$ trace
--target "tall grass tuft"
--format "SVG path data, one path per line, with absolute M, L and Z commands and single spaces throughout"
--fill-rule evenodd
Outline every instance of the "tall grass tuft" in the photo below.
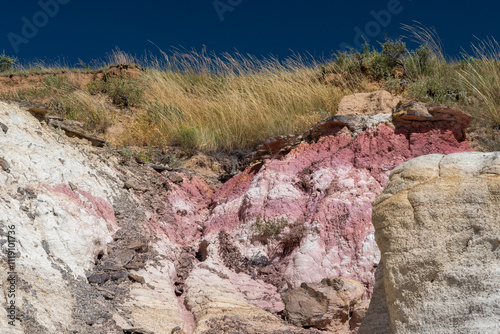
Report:
M 481 41 L 478 45 L 473 45 L 474 56 L 466 56 L 463 62 L 463 66 L 458 72 L 460 80 L 462 80 L 471 95 L 478 99 L 487 111 L 482 115 L 490 122 L 496 125 L 500 125 L 500 47 L 498 43 L 495 39 L 489 39 L 485 41 Z

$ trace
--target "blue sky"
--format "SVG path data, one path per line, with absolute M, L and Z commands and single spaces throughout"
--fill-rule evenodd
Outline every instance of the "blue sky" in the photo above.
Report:
M 293 52 L 311 54 L 318 58 L 328 57 L 344 43 L 354 46 L 362 34 L 372 42 L 381 41 L 387 36 L 394 38 L 406 33 L 401 30 L 401 24 L 412 24 L 413 20 L 436 29 L 442 39 L 447 55 L 458 56 L 462 48 L 469 50 L 470 42 L 475 40 L 474 36 L 483 39 L 489 36 L 500 39 L 499 4 L 484 0 L 444 2 L 423 0 L 385 0 L 381 1 L 357 0 L 346 1 L 318 0 L 301 1 L 245 0 L 189 0 L 163 1 L 143 0 L 139 1 L 91 0 L 16 0 L 2 4 L 2 19 L 0 23 L 0 49 L 23 60 L 36 58 L 45 60 L 64 59 L 71 65 L 81 59 L 86 62 L 103 57 L 116 47 L 138 56 L 150 51 L 158 54 L 157 49 L 149 40 L 166 52 L 173 46 L 200 50 L 204 44 L 208 51 L 249 53 L 255 55 L 274 55 L 284 59 Z

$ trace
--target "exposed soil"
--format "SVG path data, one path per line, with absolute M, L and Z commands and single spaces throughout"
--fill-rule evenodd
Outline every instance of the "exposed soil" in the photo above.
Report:
M 83 87 L 92 81 L 101 80 L 107 80 L 107 78 L 115 78 L 119 77 L 128 78 L 138 78 L 143 70 L 137 66 L 119 65 L 115 65 L 106 68 L 92 71 L 68 71 L 64 70 L 51 72 L 29 73 L 24 73 L 4 75 L 0 75 L 0 96 L 15 101 L 20 101 L 16 96 L 17 92 L 39 89 L 46 87 L 46 80 L 51 77 L 64 78 L 73 86 L 78 87 Z M 47 106 L 46 104 L 50 102 L 50 95 L 48 96 L 34 96 L 29 100 L 33 105 L 40 106 Z

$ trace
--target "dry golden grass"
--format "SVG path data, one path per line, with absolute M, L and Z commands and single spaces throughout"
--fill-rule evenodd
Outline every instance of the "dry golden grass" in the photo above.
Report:
M 137 59 L 117 49 L 108 54 L 105 66 L 85 73 L 74 70 L 49 72 L 40 76 L 18 76 L 19 90 L 0 90 L 0 98 L 42 102 L 53 106 L 55 111 L 71 118 L 85 122 L 88 128 L 98 133 L 114 146 L 150 146 L 179 145 L 192 152 L 198 149 L 208 152 L 222 150 L 248 149 L 269 137 L 303 132 L 314 123 L 335 114 L 341 98 L 351 93 L 372 91 L 382 87 L 416 100 L 452 104 L 468 111 L 486 127 L 497 130 L 500 124 L 500 46 L 493 40 L 484 41 L 474 48 L 474 54 L 458 61 L 446 59 L 436 32 L 418 25 L 414 27 L 405 27 L 422 46 L 419 50 L 406 51 L 396 63 L 403 71 L 405 81 L 393 76 L 393 67 L 382 52 L 367 47 L 362 53 L 341 54 L 329 63 L 318 63 L 312 59 L 296 56 L 282 61 L 272 58 L 259 59 L 248 55 L 234 54 L 217 55 L 183 50 L 167 54 L 162 52 L 162 58 Z M 494 134 L 491 138 L 492 147 L 500 147 L 498 136 Z M 0 77 L 0 89 L 3 81 L 11 83 L 9 77 Z M 46 65 L 33 65 L 27 72 Z M 56 64 L 53 68 L 59 70 L 63 67 Z
M 133 116 L 126 117 L 125 130 L 117 141 L 122 145 L 154 145 L 178 144 L 189 149 L 199 148 L 205 151 L 228 150 L 250 147 L 269 137 L 278 135 L 302 132 L 316 122 L 335 113 L 340 99 L 349 92 L 332 85 L 327 85 L 317 80 L 318 70 L 315 66 L 307 66 L 299 58 L 285 65 L 275 60 L 269 59 L 261 61 L 251 58 L 236 58 L 226 55 L 224 59 L 191 53 L 164 58 L 167 62 L 145 72 L 141 81 L 144 88 L 143 103 Z
M 90 128 L 96 132 L 102 134 L 115 123 L 118 117 L 118 110 L 110 104 L 105 96 L 99 94 L 93 95 L 84 90 L 76 90 L 62 96 L 59 101 L 64 106 L 66 117 L 84 122 L 88 128 Z
M 470 94 L 479 100 L 480 104 L 484 109 L 480 112 L 482 117 L 492 124 L 500 125 L 500 46 L 495 40 L 491 39 L 480 43 L 478 46 L 473 46 L 474 53 L 474 57 L 470 57 L 465 63 L 464 67 L 458 72 L 460 79 L 464 82 L 466 87 L 470 92 Z

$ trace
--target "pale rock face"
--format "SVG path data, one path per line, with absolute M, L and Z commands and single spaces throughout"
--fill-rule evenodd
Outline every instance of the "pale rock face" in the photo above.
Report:
M 108 166 L 90 159 L 84 154 L 69 146 L 58 134 L 48 131 L 36 119 L 12 106 L 0 102 L 0 121 L 9 127 L 8 133 L 0 135 L 0 155 L 10 163 L 10 173 L 0 171 L 0 203 L 2 239 L 6 239 L 10 224 L 15 226 L 16 250 L 20 255 L 16 259 L 16 270 L 18 277 L 32 285 L 30 290 L 22 290 L 18 281 L 16 298 L 19 309 L 27 308 L 28 299 L 37 315 L 37 322 L 51 332 L 64 331 L 70 326 L 71 318 L 67 316 L 67 311 L 73 308 L 73 300 L 70 290 L 65 284 L 62 271 L 67 272 L 75 278 L 85 278 L 85 270 L 90 269 L 98 253 L 105 253 L 107 243 L 111 241 L 117 227 L 112 206 L 113 197 L 116 193 L 112 184 L 113 172 Z M 7 276 L 6 270 L 1 270 L 0 281 L 5 292 Z M 97 164 L 102 171 L 109 174 L 109 178 L 97 177 L 95 168 Z M 78 189 L 72 190 L 67 182 L 77 185 Z M 2 332 L 10 328 L 1 323 Z M 1 248 L 5 251 L 9 243 L 5 243 Z
M 376 230 L 375 234 L 377 243 L 381 251 L 383 276 L 379 277 L 383 284 L 377 284 L 372 304 L 386 305 L 382 307 L 371 307 L 359 333 L 498 333 L 500 329 L 500 312 L 498 306 L 500 263 L 500 220 L 498 214 L 500 210 L 500 152 L 490 153 L 461 153 L 446 155 L 432 155 L 419 157 L 397 167 L 392 173 L 387 187 L 374 203 L 373 222 Z
M 379 90 L 371 93 L 357 93 L 344 97 L 339 104 L 337 115 L 363 115 L 386 114 L 390 114 L 392 110 L 401 100 L 398 96 L 393 95 L 387 91 L 383 90 Z
M 129 298 L 123 305 L 122 309 L 125 313 L 129 312 L 133 315 L 133 327 L 145 328 L 156 333 L 169 333 L 169 329 L 179 325 L 187 329 L 188 322 L 182 320 L 182 309 L 175 301 L 174 285 L 163 268 L 156 268 L 153 266 L 148 266 L 136 273 L 145 279 L 149 286 L 135 282 L 132 286 L 129 292 Z
M 196 329 L 193 333 L 203 333 L 208 330 L 216 330 L 217 321 L 224 323 L 226 319 L 237 319 L 239 328 L 232 328 L 238 332 L 267 333 L 295 329 L 280 319 L 265 310 L 283 309 L 283 305 L 275 287 L 258 280 L 254 280 L 249 276 L 243 273 L 237 274 L 224 267 L 207 261 L 193 270 L 186 282 L 186 305 L 193 314 L 196 322 Z

